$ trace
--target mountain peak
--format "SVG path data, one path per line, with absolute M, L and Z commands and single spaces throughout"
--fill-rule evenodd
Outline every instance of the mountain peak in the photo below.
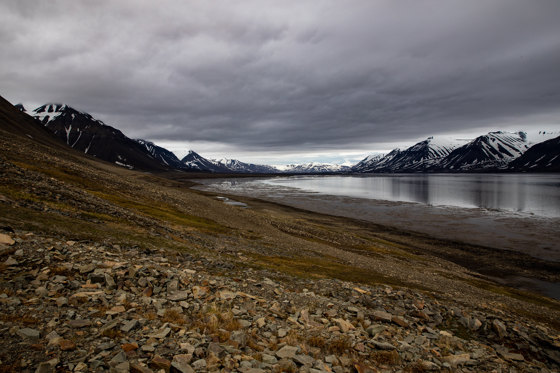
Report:
M 14 105 L 15 108 L 22 112 L 26 112 L 26 110 L 23 104 L 21 103 L 17 103 L 19 104 Z

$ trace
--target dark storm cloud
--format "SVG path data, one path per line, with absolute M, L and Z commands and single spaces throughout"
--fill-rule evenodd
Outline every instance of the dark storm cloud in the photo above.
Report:
M 220 141 L 251 149 L 287 149 L 343 147 L 410 139 L 472 128 L 500 128 L 514 124 L 524 128 L 537 124 L 534 118 L 547 118 L 547 124 L 560 125 L 560 2 L 556 0 L 428 1 L 255 1 L 105 1 L 87 2 L 65 1 L 42 2 L 14 0 L 0 3 L 0 79 L 3 95 L 13 101 L 33 102 L 60 101 L 89 112 L 133 136 L 157 140 Z

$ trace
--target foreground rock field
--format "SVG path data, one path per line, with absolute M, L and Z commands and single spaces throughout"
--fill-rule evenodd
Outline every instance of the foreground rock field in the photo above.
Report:
M 47 237 L 29 232 L 4 230 L 2 234 L 0 304 L 1 371 L 52 372 L 56 371 L 167 372 L 219 371 L 226 372 L 414 372 L 437 371 L 480 372 L 554 372 L 560 369 L 560 336 L 552 329 L 497 310 L 493 313 L 437 300 L 429 294 L 386 286 L 366 286 L 332 279 L 310 280 L 295 278 L 272 271 L 235 268 L 227 262 L 160 250 L 85 242 L 66 241 L 63 237 Z

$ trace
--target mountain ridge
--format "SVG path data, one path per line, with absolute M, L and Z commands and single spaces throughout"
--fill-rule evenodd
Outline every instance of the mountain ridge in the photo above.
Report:
M 512 133 L 497 131 L 482 135 L 468 142 L 432 136 L 405 149 L 395 149 L 383 156 L 378 154 L 368 156 L 352 166 L 321 163 L 308 163 L 273 166 L 248 163 L 233 159 L 206 159 L 192 150 L 181 160 L 170 151 L 147 140 L 129 138 L 116 128 L 108 125 L 89 114 L 60 103 L 50 103 L 41 106 L 28 113 L 22 103 L 14 106 L 20 112 L 29 114 L 46 128 L 70 147 L 103 160 L 128 168 L 135 168 L 153 171 L 173 170 L 218 173 L 274 174 L 279 173 L 306 174 L 371 173 L 440 172 L 479 172 L 498 171 L 502 172 L 535 171 L 543 172 L 549 170 L 547 164 L 532 165 L 529 158 L 523 165 L 512 162 L 529 149 L 531 144 L 527 139 L 527 134 L 523 132 Z M 551 136 L 550 132 L 540 131 L 538 141 Z

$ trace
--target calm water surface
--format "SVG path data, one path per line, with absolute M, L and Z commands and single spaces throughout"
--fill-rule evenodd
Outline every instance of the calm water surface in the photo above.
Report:
M 525 174 L 461 174 L 457 175 L 441 174 L 401 174 L 397 175 L 351 176 L 302 176 L 292 177 L 195 180 L 202 185 L 195 188 L 230 195 L 247 196 L 275 202 L 321 213 L 353 218 L 428 234 L 435 237 L 501 249 L 518 251 L 549 261 L 560 262 L 560 174 L 537 175 Z M 534 279 L 528 279 L 513 273 L 507 279 L 499 279 L 512 286 L 524 289 L 533 289 L 543 294 L 560 299 L 560 283 L 548 283 Z
M 560 174 L 462 174 L 456 175 L 442 174 L 404 174 L 402 175 L 347 176 L 306 176 L 279 178 L 264 180 L 265 184 L 289 187 L 312 192 L 331 195 L 342 195 L 351 197 L 404 202 L 413 202 L 437 206 L 451 206 L 469 208 L 480 208 L 527 213 L 545 217 L 560 217 Z

